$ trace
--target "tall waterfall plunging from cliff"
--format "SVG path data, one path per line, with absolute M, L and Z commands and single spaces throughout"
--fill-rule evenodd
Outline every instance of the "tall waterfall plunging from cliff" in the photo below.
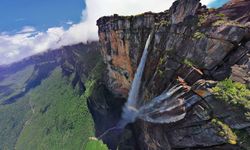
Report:
M 182 119 L 186 116 L 186 112 L 191 106 L 200 101 L 200 97 L 196 96 L 189 97 L 185 99 L 184 94 L 191 90 L 187 88 L 187 86 L 180 84 L 178 84 L 169 89 L 168 88 L 164 91 L 158 96 L 149 101 L 149 103 L 142 105 L 138 106 L 138 100 L 142 100 L 139 96 L 140 88 L 143 74 L 146 63 L 148 52 L 148 48 L 154 33 L 154 29 L 150 34 L 147 40 L 140 62 L 135 74 L 129 94 L 128 99 L 126 103 L 123 108 L 122 118 L 116 127 L 110 129 L 124 128 L 128 123 L 132 123 L 138 118 L 145 121 L 153 123 L 171 123 L 176 122 Z
M 139 65 L 135 74 L 132 84 L 129 94 L 127 105 L 131 107 L 135 107 L 137 102 L 140 88 L 142 76 L 143 76 L 143 72 L 145 67 L 146 62 L 148 53 L 148 48 L 152 38 L 152 36 L 154 32 L 152 31 L 149 36 L 146 42 L 145 48 L 144 49 L 143 54 L 140 61 Z
M 191 91 L 191 87 L 187 86 L 184 82 L 185 79 L 180 80 L 180 82 L 170 88 L 168 88 L 162 92 L 159 96 L 157 96 L 151 100 L 149 100 L 147 104 L 138 105 L 138 100 L 142 100 L 139 96 L 143 73 L 145 67 L 148 54 L 148 49 L 154 33 L 154 29 L 150 34 L 148 38 L 138 67 L 135 74 L 129 94 L 128 99 L 123 108 L 122 117 L 116 126 L 108 129 L 102 134 L 98 138 L 100 139 L 111 131 L 123 129 L 127 124 L 135 122 L 137 118 L 145 121 L 158 124 L 173 123 L 181 120 L 185 117 L 188 110 L 195 104 L 201 100 L 201 95 L 195 95 L 184 98 L 187 92 Z M 190 75 L 189 72 L 186 77 Z
M 127 102 L 124 107 L 122 116 L 123 120 L 120 124 L 121 126 L 125 126 L 127 123 L 134 122 L 135 118 L 136 119 L 138 112 L 137 108 L 137 104 L 139 97 L 139 92 L 142 78 L 144 70 L 146 63 L 148 52 L 148 48 L 151 41 L 152 37 L 154 33 L 154 30 L 152 30 L 148 37 L 140 62 L 135 74 L 132 84 L 129 94 Z

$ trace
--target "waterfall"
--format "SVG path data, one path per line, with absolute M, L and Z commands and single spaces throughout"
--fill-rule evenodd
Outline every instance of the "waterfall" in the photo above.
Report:
M 146 63 L 148 52 L 148 48 L 155 30 L 153 30 L 148 37 L 140 62 L 135 74 L 131 87 L 129 94 L 128 99 L 123 108 L 122 117 L 116 126 L 110 128 L 98 137 L 101 138 L 110 132 L 116 130 L 121 130 L 129 123 L 133 123 L 136 119 L 140 119 L 148 122 L 161 124 L 166 123 L 171 123 L 179 121 L 183 119 L 186 115 L 187 110 L 188 110 L 201 99 L 198 95 L 194 95 L 186 99 L 182 98 L 190 89 L 184 88 L 184 85 L 180 84 L 175 85 L 169 89 L 170 86 L 166 89 L 158 96 L 149 101 L 150 102 L 141 106 L 138 106 L 139 94 L 143 74 Z M 190 75 L 193 69 L 186 75 L 185 79 Z
M 139 118 L 145 121 L 153 123 L 161 123 L 159 124 L 166 123 L 170 123 L 178 121 L 184 118 L 186 114 L 184 106 L 184 100 L 185 99 L 179 98 L 185 94 L 185 93 L 182 86 L 175 86 L 170 89 L 171 90 L 165 91 L 160 95 L 151 100 L 149 104 L 146 105 L 141 107 L 140 110 L 138 117 Z
M 146 62 L 148 53 L 148 48 L 152 38 L 152 34 L 155 32 L 152 31 L 149 36 L 146 43 L 141 60 L 135 74 L 129 94 L 127 105 L 130 106 L 135 107 L 137 103 L 139 93 L 141 82 L 142 77 Z
M 148 52 L 148 48 L 152 38 L 154 31 L 153 29 L 152 31 L 148 37 L 140 62 L 135 74 L 132 84 L 129 94 L 127 102 L 124 107 L 123 109 L 122 120 L 119 124 L 121 127 L 124 127 L 127 123 L 134 122 L 138 114 L 137 106 L 137 102 L 139 98 L 138 96 L 139 94 L 140 87 L 143 74 L 147 58 Z
M 187 92 L 182 84 L 178 84 L 169 89 L 167 88 L 163 93 L 149 101 L 149 103 L 139 107 L 138 105 L 140 86 L 141 86 L 142 78 L 147 58 L 148 52 L 148 48 L 154 33 L 154 29 L 148 37 L 142 56 L 134 77 L 127 101 L 123 108 L 122 118 L 116 127 L 117 128 L 124 128 L 128 123 L 132 123 L 138 118 L 148 122 L 157 123 L 169 123 L 176 122 L 184 118 L 186 114 L 186 110 L 196 103 L 200 100 L 197 96 L 193 96 L 186 99 L 180 98 Z M 185 78 L 191 74 L 189 73 Z
M 152 102 L 144 106 L 140 109 L 141 113 L 143 113 L 143 111 L 146 112 L 145 110 L 152 108 L 155 108 L 156 105 L 161 105 L 161 103 L 167 99 L 168 99 L 174 94 L 182 89 L 182 86 L 175 86 L 170 89 L 171 90 L 165 91 L 160 95 L 151 100 Z M 181 92 L 180 95 L 177 96 L 180 96 L 184 94 L 185 93 Z

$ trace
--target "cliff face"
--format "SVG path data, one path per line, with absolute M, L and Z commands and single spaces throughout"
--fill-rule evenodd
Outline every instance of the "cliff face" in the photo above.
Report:
M 120 16 L 116 15 L 107 17 L 100 18 L 97 22 L 99 29 L 99 35 L 102 55 L 107 66 L 107 77 L 106 84 L 109 90 L 116 96 L 123 98 L 127 97 L 136 69 L 141 57 L 147 39 L 153 27 L 155 31 L 154 37 L 150 45 L 149 54 L 144 72 L 141 94 L 143 99 L 148 100 L 160 94 L 165 89 L 173 84 L 178 76 L 182 77 L 191 86 L 200 79 L 207 85 L 211 85 L 214 81 L 220 81 L 230 77 L 233 80 L 248 85 L 250 84 L 249 74 L 250 64 L 249 60 L 250 46 L 250 17 L 249 12 L 250 2 L 247 0 L 242 0 L 232 1 L 218 9 L 208 9 L 200 4 L 199 0 L 180 0 L 175 2 L 169 10 L 161 13 L 153 13 L 149 12 L 135 16 Z M 160 125 L 152 124 L 139 120 L 133 125 L 134 130 L 133 135 L 137 140 L 137 145 L 142 149 L 201 148 L 216 148 L 216 146 L 224 147 L 237 148 L 229 138 L 218 134 L 219 127 L 212 122 L 213 118 L 218 118 L 233 130 L 249 130 L 250 122 L 244 118 L 244 113 L 239 109 L 234 109 L 230 106 L 218 100 L 213 96 L 208 96 L 201 102 L 193 107 L 188 113 L 185 119 L 174 124 Z
M 123 96 L 127 96 L 132 79 L 141 54 L 144 47 L 144 44 L 154 24 L 157 14 L 150 13 L 146 13 L 136 17 L 130 16 L 132 17 L 121 17 L 116 15 L 113 17 L 104 17 L 98 20 L 99 30 L 99 35 L 101 43 L 102 49 L 101 51 L 103 55 L 105 62 L 107 62 L 109 81 L 108 85 L 112 91 L 118 94 L 122 94 Z M 138 47 L 140 50 L 139 52 Z

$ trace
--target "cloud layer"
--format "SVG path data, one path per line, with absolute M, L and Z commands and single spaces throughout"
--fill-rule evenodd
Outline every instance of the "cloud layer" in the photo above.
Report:
M 33 27 L 27 26 L 20 31 L 13 35 L 11 35 L 5 32 L 0 34 L 0 64 L 7 64 L 19 60 L 37 53 L 45 51 L 49 49 L 54 49 L 58 48 L 62 46 L 75 44 L 81 42 L 93 41 L 98 39 L 96 21 L 99 17 L 107 15 L 117 14 L 124 15 L 130 15 L 137 14 L 148 11 L 157 12 L 163 11 L 169 8 L 175 0 L 124 0 L 86 0 L 87 7 L 82 13 L 82 20 L 79 24 L 74 24 L 70 21 L 66 22 L 65 24 L 71 25 L 67 30 L 62 27 L 55 27 L 49 28 L 46 32 L 42 32 L 38 31 Z M 206 5 L 216 0 L 201 0 L 202 3 Z

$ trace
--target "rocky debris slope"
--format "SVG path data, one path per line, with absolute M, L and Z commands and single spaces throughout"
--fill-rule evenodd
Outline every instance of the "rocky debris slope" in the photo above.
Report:
M 138 65 L 148 36 L 153 28 L 155 31 L 155 35 L 149 47 L 149 55 L 144 73 L 141 91 L 141 97 L 146 100 L 149 100 L 163 92 L 166 88 L 176 83 L 176 77 L 182 77 L 188 85 L 193 86 L 198 83 L 202 85 L 203 90 L 211 91 L 211 87 L 216 86 L 215 82 L 230 78 L 233 80 L 249 86 L 250 82 L 249 76 L 250 68 L 250 17 L 249 13 L 250 1 L 246 0 L 233 0 L 219 9 L 209 9 L 201 5 L 199 0 L 179 0 L 174 2 L 171 8 L 161 13 L 155 13 L 149 12 L 135 16 L 119 16 L 117 15 L 100 18 L 97 22 L 99 29 L 99 35 L 102 55 L 107 66 L 107 72 L 106 85 L 115 97 L 127 98 L 128 94 L 137 66 Z M 139 120 L 132 126 L 133 132 L 128 135 L 125 133 L 127 139 L 135 138 L 137 146 L 141 149 L 168 149 L 189 148 L 234 149 L 247 148 L 246 143 L 239 140 L 242 134 L 237 138 L 233 131 L 244 134 L 245 140 L 249 140 L 249 134 L 250 122 L 244 116 L 244 111 L 229 104 L 217 99 L 212 95 L 204 97 L 202 101 L 191 109 L 185 119 L 173 124 L 152 124 Z M 200 90 L 189 94 L 202 95 Z M 119 145 L 129 145 L 125 139 L 125 144 Z

